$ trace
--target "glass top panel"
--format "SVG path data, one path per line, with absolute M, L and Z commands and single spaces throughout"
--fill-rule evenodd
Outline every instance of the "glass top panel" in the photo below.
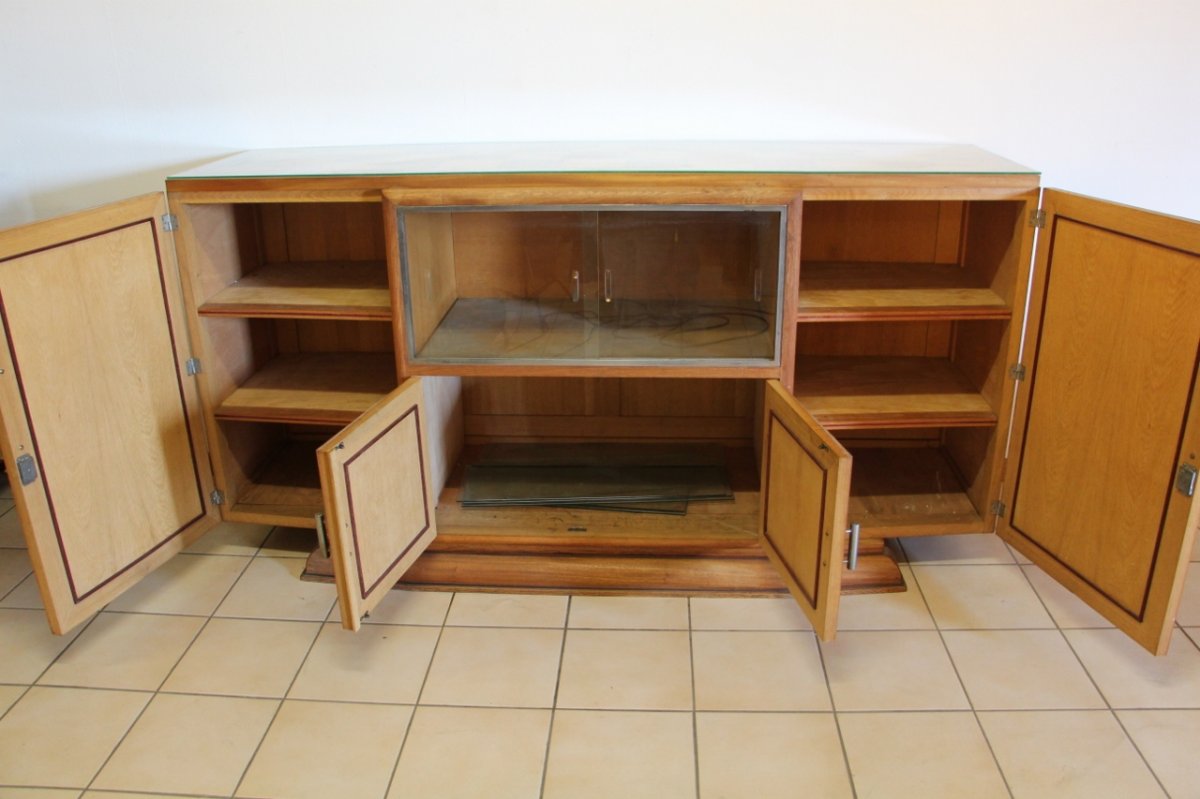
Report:
M 977 174 L 1038 174 L 1033 170 L 970 145 L 926 143 L 838 143 L 767 141 L 716 142 L 504 142 L 296 148 L 247 151 L 179 173 L 171 179 L 318 177 L 436 174 L 623 173 L 650 172 L 656 173 Z

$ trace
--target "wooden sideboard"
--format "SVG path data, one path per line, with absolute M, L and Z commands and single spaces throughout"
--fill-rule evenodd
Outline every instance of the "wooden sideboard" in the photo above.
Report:
M 1200 224 L 1039 188 L 1037 173 L 971 147 L 951 146 L 751 143 L 478 145 L 247 152 L 168 179 L 167 192 L 0 233 L 0 400 L 4 454 L 52 628 L 68 630 L 223 519 L 314 528 L 324 542 L 309 567 L 336 579 L 344 625 L 352 628 L 399 579 L 412 586 L 489 590 L 754 594 L 790 591 L 824 639 L 834 636 L 840 592 L 903 587 L 883 541 L 909 535 L 996 532 L 1151 651 L 1165 651 L 1200 513 L 1195 487 L 1200 441 Z M 734 487 L 734 502 L 692 503 L 686 516 L 653 516 L 564 508 L 462 508 L 462 472 L 489 443 L 691 442 L 721 445 Z M 846 569 L 849 529 L 860 532 L 859 569 Z

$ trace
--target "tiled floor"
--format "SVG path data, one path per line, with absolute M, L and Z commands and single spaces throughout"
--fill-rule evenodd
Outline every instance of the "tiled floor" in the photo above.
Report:
M 393 592 L 357 635 L 339 629 L 332 586 L 298 581 L 309 534 L 247 526 L 222 527 L 69 636 L 49 635 L 10 501 L 0 500 L 0 797 L 232 796 L 243 797 L 571 797 L 922 797 L 1200 797 L 1200 576 L 1192 575 L 1169 656 L 1152 659 L 990 535 L 906 541 L 908 593 L 844 598 L 838 640 L 819 645 L 800 612 L 786 600 L 518 596 Z

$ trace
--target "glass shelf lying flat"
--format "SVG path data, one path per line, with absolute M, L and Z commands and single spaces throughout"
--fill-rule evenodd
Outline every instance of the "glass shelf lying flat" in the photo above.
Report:
M 829 430 L 876 428 L 961 427 L 994 426 L 998 418 L 986 400 L 947 359 L 920 357 L 865 357 L 801 356 L 797 361 L 794 394 L 810 413 Z
M 265 265 L 247 274 L 235 283 L 217 292 L 199 307 L 200 314 L 210 316 L 368 320 L 391 320 L 392 314 L 386 267 L 383 262 L 305 262 L 299 263 Z
M 770 364 L 775 354 L 776 337 L 773 316 L 753 303 L 728 300 L 705 301 L 621 300 L 601 304 L 598 312 L 584 304 L 567 301 L 518 298 L 459 298 L 415 358 L 416 363 L 533 362 L 580 362 L 594 360 L 632 360 L 659 361 L 717 359 Z
M 217 418 L 224 420 L 343 425 L 353 421 L 397 386 L 394 356 L 390 353 L 310 353 L 276 357 L 229 395 L 216 411 Z
M 801 270 L 798 310 L 800 322 L 889 321 L 949 319 L 1011 319 L 1011 307 L 990 288 L 968 286 L 962 268 L 955 265 L 926 264 L 826 263 L 803 263 Z

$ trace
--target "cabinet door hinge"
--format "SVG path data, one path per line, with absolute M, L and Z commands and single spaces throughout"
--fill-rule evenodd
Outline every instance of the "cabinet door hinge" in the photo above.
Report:
M 1030 212 L 1029 221 L 1029 225 L 1037 229 L 1044 229 L 1047 221 L 1046 211 L 1039 209 Z
M 196 376 L 201 370 L 201 365 L 199 359 L 193 357 L 188 359 L 185 363 L 185 368 L 187 376 Z
M 991 512 L 999 517 L 1004 517 L 1006 510 L 1006 504 L 1000 500 L 995 500 L 991 505 Z
M 1012 366 L 1009 371 L 1011 376 L 1016 380 L 1020 381 L 1026 379 L 1026 367 L 1022 364 L 1019 363 Z
M 225 500 L 225 496 L 222 491 L 214 489 L 210 495 L 210 501 L 215 505 L 219 506 L 224 504 Z
M 176 215 L 168 213 L 161 216 L 161 224 L 164 231 L 173 232 L 178 229 L 178 219 Z
M 1194 496 L 1198 481 L 1200 478 L 1200 471 L 1194 466 L 1190 464 L 1182 464 L 1178 471 L 1175 485 L 1177 490 L 1187 497 Z

